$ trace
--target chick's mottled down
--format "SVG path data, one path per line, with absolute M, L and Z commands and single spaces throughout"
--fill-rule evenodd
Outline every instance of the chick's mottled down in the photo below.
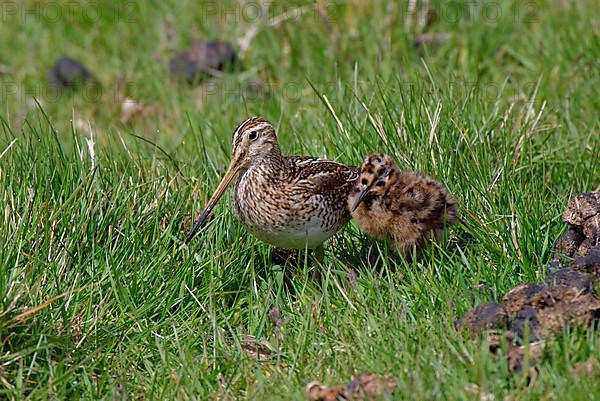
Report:
M 426 241 L 440 239 L 445 226 L 453 223 L 457 217 L 457 207 L 454 199 L 444 186 L 430 177 L 412 172 L 401 172 L 389 156 L 381 154 L 370 154 L 365 160 L 361 167 L 359 179 L 353 188 L 348 199 L 348 204 L 353 218 L 364 233 L 378 240 L 387 240 L 395 251 L 404 256 L 410 253 L 414 246 L 419 250 Z

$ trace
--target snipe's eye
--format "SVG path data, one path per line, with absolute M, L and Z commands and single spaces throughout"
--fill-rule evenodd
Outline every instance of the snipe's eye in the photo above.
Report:
M 258 136 L 258 133 L 256 131 L 252 131 L 249 135 L 249 139 L 252 140 L 256 140 Z
M 363 185 L 367 185 L 368 183 L 367 179 L 365 178 L 364 177 L 361 181 L 362 186 Z

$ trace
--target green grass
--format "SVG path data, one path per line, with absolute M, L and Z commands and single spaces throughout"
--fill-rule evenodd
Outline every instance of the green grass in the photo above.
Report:
M 480 340 L 455 333 L 452 323 L 478 302 L 497 299 L 518 283 L 540 280 L 544 276 L 553 242 L 565 228 L 559 216 L 573 193 L 600 189 L 600 35 L 596 1 L 497 2 L 503 15 L 491 23 L 483 17 L 484 3 L 455 22 L 438 2 L 441 17 L 427 30 L 452 34 L 447 42 L 417 50 L 411 44 L 422 31 L 401 4 L 359 1 L 328 3 L 329 23 L 322 23 L 311 10 L 301 19 L 259 31 L 243 58 L 244 72 L 217 78 L 204 92 L 171 79 L 166 64 L 171 55 L 197 39 L 223 38 L 235 42 L 257 23 L 243 18 L 208 16 L 204 6 L 188 1 L 163 1 L 134 8 L 133 22 L 104 4 L 102 17 L 89 22 L 77 7 L 73 21 L 14 17 L 5 12 L 0 39 L 0 63 L 11 71 L 3 75 L 0 115 L 0 399 L 303 399 L 304 385 L 313 379 L 337 384 L 365 371 L 391 374 L 398 379 L 397 399 L 479 400 L 470 383 L 499 400 L 600 399 L 597 377 L 572 377 L 573 366 L 592 355 L 600 360 L 600 336 L 578 329 L 552 339 L 545 351 L 536 381 L 510 375 L 504 362 L 490 355 Z M 320 281 L 315 279 L 311 260 L 286 268 L 270 263 L 271 248 L 248 235 L 232 216 L 228 199 L 215 209 L 215 220 L 187 247 L 181 241 L 227 167 L 232 129 L 249 115 L 262 115 L 277 124 L 284 153 L 327 157 L 356 166 L 368 152 L 381 151 L 392 154 L 403 168 L 420 170 L 441 179 L 458 198 L 469 228 L 456 227 L 442 247 L 431 249 L 419 264 L 389 262 L 385 248 L 374 248 L 384 256 L 375 262 L 364 255 L 371 243 L 351 223 L 328 246 Z M 81 92 L 55 100 L 46 95 L 46 71 L 62 53 L 86 63 L 103 85 L 102 96 L 94 101 Z M 145 101 L 148 113 L 121 124 L 118 94 L 126 84 L 128 95 Z M 241 350 L 248 334 L 268 343 L 279 352 L 272 361 L 256 361 Z M 261 96 L 251 96 L 246 85 L 260 79 L 269 90 Z M 277 330 L 267 314 L 278 306 L 284 325 Z M 357 286 L 348 284 L 351 267 L 359 273 Z M 15 83 L 17 91 L 7 91 L 6 83 Z

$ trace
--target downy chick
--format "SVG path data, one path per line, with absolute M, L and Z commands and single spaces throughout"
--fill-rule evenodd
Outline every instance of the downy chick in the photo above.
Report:
M 348 203 L 353 218 L 364 233 L 378 240 L 387 240 L 391 247 L 402 256 L 408 256 L 414 246 L 418 252 L 428 240 L 439 240 L 442 236 L 444 227 L 453 223 L 457 217 L 456 201 L 444 186 L 430 177 L 412 172 L 402 172 L 388 155 L 381 154 L 369 154 L 360 168 L 360 176 L 350 193 Z

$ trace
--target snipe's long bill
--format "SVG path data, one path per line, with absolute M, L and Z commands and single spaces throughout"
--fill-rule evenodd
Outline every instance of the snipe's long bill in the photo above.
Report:
M 315 249 L 332 236 L 351 219 L 347 204 L 349 193 L 358 177 L 358 169 L 350 167 L 331 161 L 311 157 L 283 156 L 280 151 L 275 130 L 272 124 L 258 116 L 243 121 L 234 132 L 232 142 L 232 160 L 224 176 L 188 236 L 186 242 L 190 241 L 201 228 L 233 179 L 237 177 L 233 197 L 233 209 L 236 216 L 249 232 L 261 240 L 277 247 L 296 249 Z
M 204 224 L 215 206 L 223 195 L 229 184 L 239 171 L 239 167 L 233 162 L 236 160 L 232 160 L 228 169 L 218 186 L 213 195 L 196 221 L 192 229 L 186 239 L 186 243 L 191 241 Z

